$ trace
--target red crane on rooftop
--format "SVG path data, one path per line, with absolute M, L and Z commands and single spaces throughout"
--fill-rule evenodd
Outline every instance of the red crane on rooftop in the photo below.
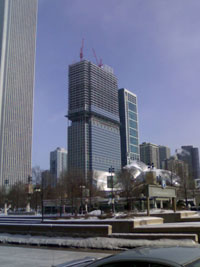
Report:
M 94 56 L 96 60 L 97 65 L 100 67 L 102 67 L 103 66 L 102 59 L 98 60 L 98 58 L 97 58 L 95 50 L 92 48 Z

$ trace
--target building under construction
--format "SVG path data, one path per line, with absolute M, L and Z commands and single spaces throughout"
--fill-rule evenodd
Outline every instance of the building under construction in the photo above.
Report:
M 112 166 L 117 172 L 121 167 L 120 136 L 120 129 L 118 105 L 118 88 L 117 79 L 113 72 L 112 68 L 105 66 L 99 66 L 87 60 L 83 60 L 69 66 L 69 74 L 68 117 L 70 123 L 68 129 L 68 171 L 79 170 L 83 171 L 86 176 L 89 171 L 107 171 Z

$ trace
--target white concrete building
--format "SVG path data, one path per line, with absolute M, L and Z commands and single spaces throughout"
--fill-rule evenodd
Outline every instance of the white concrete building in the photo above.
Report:
M 33 103 L 34 74 L 35 58 L 36 25 L 37 15 L 37 0 L 0 0 L 0 186 L 7 184 L 12 185 L 19 181 L 23 182 L 27 182 L 28 176 L 31 176 L 32 146 L 32 125 Z

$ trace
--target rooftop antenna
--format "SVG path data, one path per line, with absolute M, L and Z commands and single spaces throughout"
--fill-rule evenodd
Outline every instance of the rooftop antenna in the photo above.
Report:
M 82 62 L 83 58 L 83 54 L 84 42 L 84 37 L 82 40 L 82 45 L 80 49 L 80 59 Z
M 104 66 L 103 65 L 102 60 L 101 58 L 99 62 L 98 59 L 99 58 L 97 58 L 95 50 L 92 48 L 94 56 L 96 60 L 96 64 L 100 67 Z

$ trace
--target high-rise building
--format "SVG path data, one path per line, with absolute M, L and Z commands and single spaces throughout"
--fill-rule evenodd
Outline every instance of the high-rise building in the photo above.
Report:
M 87 60 L 83 60 L 69 66 L 69 93 L 68 118 L 71 122 L 71 124 L 68 128 L 68 165 L 69 171 L 82 171 L 86 178 L 89 171 L 102 171 L 106 172 L 112 166 L 117 172 L 121 167 L 120 133 L 119 113 L 118 106 L 118 90 L 117 79 L 110 67 L 100 67 Z
M 188 164 L 189 168 L 189 172 L 192 178 L 196 179 L 200 178 L 200 172 L 199 157 L 199 153 L 198 148 L 196 148 L 190 145 L 187 146 L 181 146 L 181 150 L 180 153 L 177 149 L 177 155 L 179 159 L 184 161 Z
M 163 164 L 162 165 L 163 161 L 170 158 L 170 148 L 169 148 L 165 146 L 160 146 L 159 144 L 159 155 L 160 167 L 162 170 Z
M 140 144 L 140 157 L 141 161 L 148 165 L 153 163 L 155 168 L 160 168 L 159 151 L 159 146 L 151 143 L 142 142 L 144 143 Z
M 10 185 L 14 184 L 18 181 L 27 182 L 28 176 L 31 176 L 32 133 L 33 94 L 34 78 L 35 49 L 36 33 L 37 0 L 0 0 L 0 185 L 8 184 Z
M 135 94 L 124 88 L 120 89 L 119 89 L 118 93 L 119 103 L 120 127 L 121 143 L 121 152 L 122 166 L 126 166 L 128 164 L 132 164 L 130 163 L 134 160 L 139 160 L 140 158 L 139 143 L 138 124 L 137 97 Z
M 181 160 L 180 161 L 176 155 L 174 156 L 169 157 L 171 158 L 165 159 L 162 163 L 163 169 L 167 170 L 178 175 L 180 175 L 184 172 L 187 175 L 189 173 L 188 164 L 185 162 Z
M 67 171 L 67 150 L 66 150 L 63 148 L 58 147 L 55 151 L 50 152 L 50 172 L 55 179 L 56 182 L 57 180 L 58 179 L 59 179 L 62 172 Z

